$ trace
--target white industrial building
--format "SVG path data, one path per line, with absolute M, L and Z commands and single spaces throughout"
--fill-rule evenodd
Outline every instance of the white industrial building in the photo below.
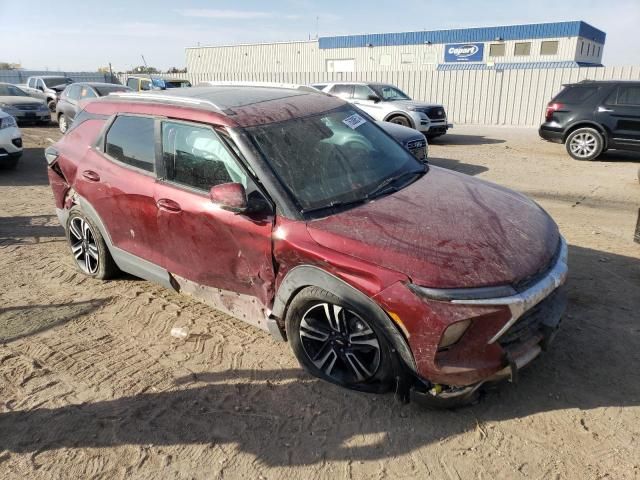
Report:
M 316 40 L 273 43 L 190 47 L 186 49 L 186 63 L 189 74 L 197 77 L 208 74 L 243 73 L 346 72 L 440 70 L 558 68 L 600 66 L 606 37 L 605 33 L 582 21 L 444 30 L 321 37 Z

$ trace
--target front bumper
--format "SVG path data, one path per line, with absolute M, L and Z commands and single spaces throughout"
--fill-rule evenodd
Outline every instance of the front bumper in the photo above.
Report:
M 4 158 L 14 158 L 19 157 L 22 153 L 22 140 L 20 130 L 16 127 L 8 127 L 0 130 L 0 161 Z
M 51 120 L 51 114 L 48 109 L 44 110 L 30 110 L 8 109 L 4 109 L 5 112 L 11 115 L 15 118 L 17 122 L 21 123 L 26 122 L 47 122 Z
M 527 289 L 512 296 L 497 298 L 465 300 L 426 300 L 417 296 L 405 285 L 395 284 L 375 297 L 376 301 L 383 306 L 405 334 L 415 359 L 416 368 L 415 375 L 426 385 L 438 385 L 452 387 L 456 395 L 465 395 L 485 382 L 506 378 L 516 379 L 518 371 L 529 363 L 551 344 L 566 306 L 566 297 L 562 288 L 567 276 L 567 244 L 562 238 L 559 253 L 553 263 L 541 279 Z M 454 323 L 471 319 L 470 326 L 457 342 L 447 348 L 439 348 L 440 341 L 446 329 Z

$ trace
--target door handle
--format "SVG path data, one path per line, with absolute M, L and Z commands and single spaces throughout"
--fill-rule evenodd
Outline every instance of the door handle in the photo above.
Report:
M 99 182 L 100 180 L 100 176 L 95 172 L 90 170 L 87 170 L 83 171 L 82 176 L 89 181 L 94 182 Z
M 164 199 L 161 199 L 157 200 L 156 204 L 157 206 L 160 210 L 164 210 L 170 212 L 178 212 L 182 211 L 180 205 L 176 202 L 172 200 L 162 198 Z

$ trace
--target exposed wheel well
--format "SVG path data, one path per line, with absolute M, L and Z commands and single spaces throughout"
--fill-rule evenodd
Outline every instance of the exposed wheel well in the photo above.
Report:
M 385 118 L 385 121 L 389 122 L 395 118 L 400 117 L 401 117 L 405 118 L 411 127 L 414 128 L 414 123 L 410 117 L 405 114 L 401 113 L 393 113 L 391 114 Z
M 563 137 L 563 143 L 565 143 L 570 134 L 576 130 L 582 128 L 592 128 L 596 130 L 602 134 L 605 145 L 604 146 L 606 149 L 608 141 L 608 133 L 606 129 L 600 124 L 591 122 L 579 122 L 569 128 L 565 133 Z

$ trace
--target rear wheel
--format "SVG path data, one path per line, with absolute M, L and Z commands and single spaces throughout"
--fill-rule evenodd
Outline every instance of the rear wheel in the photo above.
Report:
M 388 121 L 388 122 L 400 125 L 407 127 L 411 127 L 411 123 L 410 123 L 409 119 L 402 115 L 397 115 L 393 117 L 391 117 Z
M 604 142 L 604 138 L 600 132 L 593 128 L 584 127 L 586 128 L 580 128 L 570 133 L 565 142 L 567 151 L 571 157 L 577 160 L 587 161 L 594 160 L 602 153 L 605 147 Z
M 56 101 L 52 99 L 51 99 L 47 101 L 48 109 L 49 107 L 50 112 L 54 113 L 56 110 Z
M 97 227 L 86 217 L 78 207 L 73 207 L 70 212 L 67 223 L 67 237 L 72 254 L 76 263 L 77 268 L 85 275 L 99 279 L 108 279 L 113 277 L 117 274 L 118 269 L 109 252 L 105 242 Z
M 372 315 L 348 305 L 338 297 L 317 287 L 307 287 L 296 296 L 289 307 L 286 318 L 287 335 L 296 356 L 303 367 L 314 376 L 350 389 L 369 392 L 386 392 L 393 383 L 393 350 Z

